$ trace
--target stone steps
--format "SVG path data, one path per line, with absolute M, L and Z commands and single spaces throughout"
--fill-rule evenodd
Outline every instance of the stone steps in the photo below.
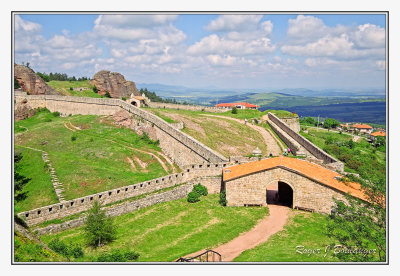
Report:
M 44 152 L 42 154 L 42 158 L 45 163 L 47 163 L 47 164 L 49 168 L 51 179 L 53 186 L 53 187 L 58 198 L 59 202 L 65 201 L 64 196 L 63 198 L 64 189 L 63 185 L 59 180 L 57 176 L 56 172 L 50 161 L 49 156 L 48 158 L 48 153 Z

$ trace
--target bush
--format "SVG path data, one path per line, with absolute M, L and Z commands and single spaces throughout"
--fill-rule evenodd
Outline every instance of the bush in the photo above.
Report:
M 71 243 L 68 245 L 56 238 L 49 243 L 49 248 L 63 256 L 68 257 L 80 258 L 84 256 L 83 248 L 79 245 L 75 245 Z
M 190 203 L 194 203 L 200 201 L 200 194 L 195 191 L 193 191 L 189 193 L 187 197 L 187 201 Z
M 226 191 L 222 191 L 220 194 L 219 204 L 223 206 L 226 206 L 227 204 L 226 195 Z
M 51 122 L 53 120 L 49 118 L 47 118 L 43 121 L 47 122 Z
M 121 99 L 124 101 L 128 100 L 127 99 L 127 97 L 122 97 Z
M 110 98 L 111 98 L 111 96 L 109 92 L 107 90 L 105 93 L 105 97 Z
M 51 114 L 55 117 L 60 117 L 61 113 L 60 115 L 60 112 L 56 112 L 58 111 L 54 112 Z
M 232 108 L 232 114 L 237 114 L 238 112 L 237 107 L 236 106 Z
M 122 252 L 118 249 L 117 249 L 108 253 L 106 252 L 102 253 L 97 259 L 97 262 L 125 262 L 137 260 L 139 258 L 140 254 L 136 252 L 132 251 Z
M 93 87 L 93 92 L 96 93 L 98 93 L 98 90 L 96 86 Z
M 193 190 L 193 191 L 198 193 L 199 195 L 203 196 L 207 196 L 208 192 L 207 188 L 199 183 L 196 185 L 194 185 Z
M 73 87 L 68 88 L 71 90 L 69 91 L 73 91 Z
M 71 141 L 76 141 L 77 137 L 76 135 L 72 135 L 71 137 Z

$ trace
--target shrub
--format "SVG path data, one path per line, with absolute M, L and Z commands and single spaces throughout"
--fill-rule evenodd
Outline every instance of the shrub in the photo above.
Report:
M 187 197 L 187 201 L 190 203 L 194 203 L 200 201 L 200 194 L 195 191 L 193 191 L 189 193 Z
M 110 98 L 111 98 L 111 96 L 109 92 L 107 90 L 105 93 L 105 97 Z
M 232 108 L 232 114 L 237 114 L 238 113 L 237 108 L 236 106 Z
M 69 91 L 73 91 L 73 87 L 68 88 L 71 90 Z
M 61 114 L 59 114 L 61 113 L 56 111 L 51 114 L 55 117 L 60 117 Z
M 72 135 L 71 137 L 71 141 L 76 141 L 77 137 L 76 135 Z
M 49 248 L 56 252 L 57 253 L 66 257 L 70 257 L 79 258 L 84 256 L 84 253 L 82 248 L 80 245 L 76 244 L 75 245 L 71 243 L 68 245 L 56 238 L 49 243 Z
M 194 185 L 193 190 L 193 191 L 198 193 L 199 195 L 203 196 L 207 196 L 208 192 L 207 188 L 199 183 L 196 185 Z
M 79 245 L 72 246 L 71 244 L 70 252 L 69 250 L 71 256 L 73 256 L 75 258 L 80 258 L 84 256 L 84 253 L 82 247 Z
M 221 192 L 220 195 L 219 204 L 223 206 L 226 206 L 227 204 L 226 196 L 226 192 L 225 190 Z
M 51 122 L 53 120 L 49 118 L 47 118 L 43 121 L 47 122 Z
M 137 260 L 139 258 L 140 254 L 136 252 L 132 251 L 122 252 L 118 249 L 117 249 L 108 253 L 107 251 L 103 253 L 97 258 L 97 262 L 125 262 Z
M 120 98 L 124 101 L 126 101 L 128 99 L 125 97 Z

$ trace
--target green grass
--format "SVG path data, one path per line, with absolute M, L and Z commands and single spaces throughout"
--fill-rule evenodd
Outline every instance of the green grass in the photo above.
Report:
M 178 110 L 170 109 L 149 109 L 147 110 L 158 113 L 161 115 L 169 117 L 176 121 L 183 121 L 185 126 L 182 131 L 186 133 L 216 151 L 227 157 L 240 155 L 245 156 L 250 155 L 255 148 L 259 147 L 263 154 L 266 154 L 267 148 L 265 141 L 260 133 L 241 123 L 227 119 L 221 118 L 202 116 L 202 114 L 208 114 L 220 116 L 222 115 L 219 113 L 207 113 L 199 111 Z
M 38 242 L 29 240 L 26 236 L 18 232 L 14 232 L 14 261 L 17 262 L 64 262 L 68 261 L 66 258 L 56 253 L 45 248 Z
M 167 116 L 162 114 L 155 109 L 153 109 L 152 112 L 159 117 L 168 123 L 178 123 L 178 122 L 172 119 Z
M 93 86 L 89 84 L 89 80 L 81 81 L 53 81 L 55 80 L 46 83 L 57 91 L 66 96 L 88 97 L 92 97 L 99 98 L 103 97 L 93 91 Z M 85 87 L 90 88 L 89 90 L 79 91 L 70 90 L 71 86 L 73 88 Z
M 18 135 L 15 140 L 16 146 L 27 146 L 48 152 L 51 161 L 58 177 L 65 189 L 64 198 L 70 199 L 148 180 L 172 173 L 173 168 L 167 162 L 168 172 L 164 171 L 160 163 L 150 155 L 134 150 L 138 149 L 156 154 L 162 150 L 152 141 L 145 139 L 127 128 L 119 128 L 111 124 L 108 118 L 88 115 L 78 115 L 64 118 L 60 117 L 54 117 L 49 111 L 43 111 L 28 119 L 16 122 L 17 126 L 27 127 L 29 130 Z M 36 178 L 43 174 L 41 169 L 34 169 L 26 175 L 27 177 Z M 146 169 L 142 169 L 138 163 L 134 160 L 134 156 L 147 163 Z M 74 132 L 66 128 L 65 124 L 71 128 L 70 123 L 82 129 Z M 127 157 L 130 157 L 136 168 L 132 168 Z M 72 141 L 72 136 L 76 136 L 76 140 Z M 26 201 L 34 200 L 29 197 Z M 31 162 L 27 165 L 31 166 Z
M 15 151 L 18 152 L 22 152 L 23 157 L 20 162 L 21 169 L 20 173 L 32 179 L 24 188 L 23 191 L 26 192 L 28 197 L 24 200 L 18 202 L 16 205 L 18 211 L 24 211 L 34 209 L 43 206 L 53 204 L 58 202 L 57 196 L 53 188 L 49 171 L 42 158 L 41 152 L 34 151 L 16 146 Z
M 324 251 L 327 245 L 331 244 L 333 240 L 327 237 L 324 233 L 326 225 L 326 217 L 327 216 L 315 213 L 308 213 L 292 210 L 291 215 L 293 216 L 286 225 L 283 231 L 281 231 L 272 236 L 268 241 L 252 249 L 250 249 L 244 252 L 233 261 L 240 262 L 326 262 L 339 261 L 330 250 L 328 255 L 324 257 L 325 252 Z M 306 249 L 320 249 L 321 254 L 301 254 L 296 252 L 296 247 L 302 245 Z
M 219 195 L 208 195 L 196 203 L 189 203 L 184 199 L 162 203 L 138 210 L 115 218 L 115 223 L 118 227 L 117 234 L 117 239 L 113 242 L 98 249 L 88 247 L 84 249 L 85 257 L 78 261 L 92 261 L 103 252 L 115 249 L 130 249 L 140 253 L 139 261 L 145 262 L 152 261 L 170 262 L 180 257 L 203 249 L 214 248 L 218 245 L 228 242 L 243 232 L 250 230 L 259 220 L 268 214 L 268 208 L 223 207 L 218 204 Z M 64 241 L 85 244 L 83 228 L 79 227 L 50 235 L 41 236 L 42 240 L 47 243 L 56 238 Z

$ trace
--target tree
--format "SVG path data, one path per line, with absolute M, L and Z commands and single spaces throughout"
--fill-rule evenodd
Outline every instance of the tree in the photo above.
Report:
M 328 128 L 328 129 L 332 128 L 336 128 L 340 123 L 336 120 L 331 118 L 328 118 L 324 121 L 323 126 L 324 128 Z
M 304 123 L 311 125 L 315 125 L 317 123 L 313 118 L 309 116 L 310 117 L 303 118 L 301 121 Z
M 18 217 L 17 214 L 20 211 L 19 208 L 15 205 L 19 202 L 23 200 L 27 197 L 27 192 L 24 192 L 23 189 L 27 183 L 28 185 L 28 183 L 32 180 L 21 174 L 20 169 L 21 171 L 21 167 L 19 163 L 23 157 L 21 153 L 16 153 L 18 154 L 14 154 L 14 221 L 19 224 L 25 227 L 27 227 L 25 221 Z
M 88 212 L 88 214 L 85 221 L 85 225 L 84 229 L 85 233 L 85 237 L 89 245 L 96 247 L 102 246 L 105 243 L 115 240 L 116 236 L 116 229 L 113 223 L 113 219 L 105 214 L 105 210 L 101 210 L 101 204 L 97 201 L 95 201 L 92 208 Z
M 232 114 L 237 114 L 238 112 L 237 108 L 235 105 L 232 109 Z
M 386 144 L 386 138 L 382 136 L 378 136 L 378 138 L 377 136 L 374 142 L 375 147 L 385 146 Z
M 98 90 L 96 86 L 94 86 L 93 89 L 94 93 L 98 93 Z
M 360 177 L 350 175 L 344 180 L 357 181 L 361 184 L 368 201 L 363 201 L 355 198 L 349 195 L 346 196 L 347 202 L 335 200 L 335 205 L 330 216 L 328 217 L 327 234 L 330 237 L 334 237 L 340 244 L 345 251 L 336 255 L 341 261 L 371 261 L 375 259 L 377 254 L 380 261 L 386 261 L 386 222 L 385 191 L 386 177 L 373 172 L 372 168 L 365 167 L 360 173 Z M 344 253 L 358 249 L 364 252 L 374 253 L 370 250 L 376 250 L 376 254 L 352 254 Z
M 110 98 L 111 98 L 111 96 L 109 92 L 110 91 L 106 91 L 105 93 L 105 97 Z
M 14 76 L 14 89 L 16 89 L 20 88 L 20 86 L 18 81 Z

